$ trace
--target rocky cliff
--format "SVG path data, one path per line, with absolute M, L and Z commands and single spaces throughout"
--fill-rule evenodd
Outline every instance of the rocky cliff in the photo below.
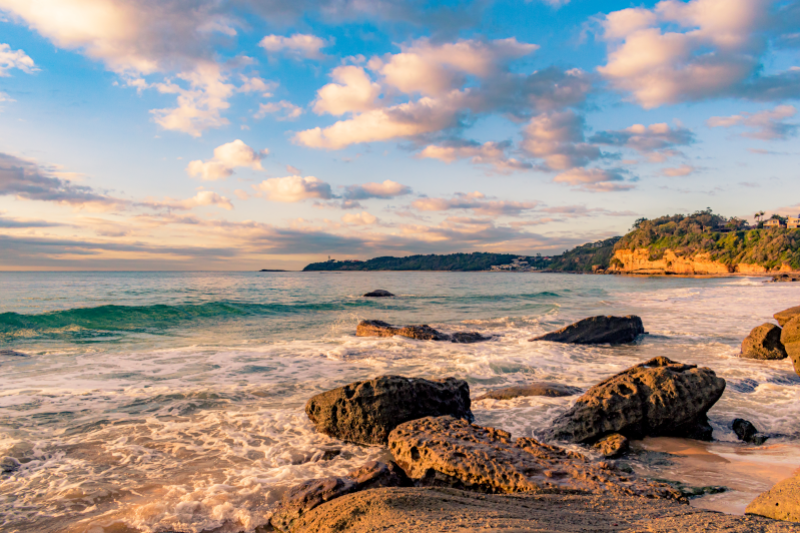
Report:
M 713 275 L 717 276 L 735 274 L 763 275 L 773 272 L 789 272 L 793 270 L 786 263 L 779 268 L 770 270 L 760 265 L 755 264 L 741 263 L 731 266 L 718 261 L 712 260 L 709 253 L 699 253 L 692 256 L 679 256 L 672 250 L 668 249 L 664 251 L 660 258 L 652 258 L 649 249 L 640 248 L 635 250 L 616 250 L 610 262 L 608 272 L 644 275 Z

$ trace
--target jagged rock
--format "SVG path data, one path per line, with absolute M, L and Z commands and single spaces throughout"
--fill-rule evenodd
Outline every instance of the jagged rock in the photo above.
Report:
M 419 378 L 408 378 L 400 376 L 383 376 L 373 379 L 354 383 L 316 395 L 307 402 L 305 409 L 309 418 L 320 432 L 342 440 L 362 444 L 385 445 L 389 434 L 398 425 L 408 421 L 429 416 L 450 415 L 470 421 L 474 420 L 470 407 L 469 385 L 464 381 L 453 378 L 431 381 Z
M 530 341 L 546 341 L 577 344 L 613 344 L 632 343 L 639 335 L 646 334 L 641 319 L 637 316 L 630 315 L 625 317 L 607 316 L 597 316 L 584 319 L 554 332 L 530 339 Z
M 270 523 L 277 531 L 288 532 L 292 530 L 293 523 L 305 514 L 323 503 L 348 494 L 364 490 L 386 487 L 397 487 L 410 486 L 410 481 L 403 471 L 393 462 L 386 463 L 372 461 L 353 471 L 341 477 L 333 477 L 310 480 L 289 490 L 283 497 L 280 503 L 271 516 Z
M 746 358 L 767 360 L 782 359 L 786 358 L 787 354 L 781 339 L 781 328 L 774 324 L 769 323 L 765 323 L 752 330 L 748 336 L 744 340 L 741 347 L 741 357 Z
M 800 475 L 796 475 L 778 483 L 767 491 L 761 494 L 747 506 L 745 514 L 758 515 L 778 520 L 800 522 Z
M 773 316 L 782 328 L 786 323 L 794 317 L 800 315 L 800 306 L 796 306 L 779 312 L 774 314 Z
M 639 495 L 657 498 L 680 498 L 679 494 L 667 486 L 636 479 L 604 463 L 591 463 L 582 455 L 554 446 L 545 445 L 531 438 L 512 439 L 510 434 L 502 430 L 474 425 L 466 421 L 445 416 L 419 419 L 398 426 L 389 436 L 389 448 L 396 461 L 418 485 L 447 486 L 491 493 L 540 492 L 569 492 L 576 491 L 612 494 Z
M 744 442 L 759 445 L 763 444 L 770 436 L 760 434 L 752 423 L 744 419 L 736 418 L 732 424 L 732 428 L 738 439 Z
M 595 443 L 593 447 L 597 449 L 605 458 L 612 458 L 620 456 L 629 449 L 629 442 L 627 438 L 620 434 L 616 433 L 604 437 Z
M 390 292 L 385 290 L 379 289 L 380 290 L 375 290 L 367 293 L 362 296 L 364 297 L 395 297 L 395 295 L 394 294 Z
M 357 327 L 356 335 L 360 337 L 389 337 L 397 335 L 419 340 L 448 341 L 456 343 L 471 343 L 489 340 L 492 337 L 486 337 L 476 332 L 461 332 L 450 335 L 440 332 L 427 325 L 417 325 L 397 327 L 382 321 L 376 320 L 364 320 L 359 323 Z
M 725 380 L 716 376 L 713 370 L 675 362 L 663 357 L 658 357 L 644 363 L 639 364 L 592 387 L 578 399 L 573 407 L 553 421 L 552 426 L 545 431 L 546 438 L 581 443 L 591 443 L 610 433 L 620 433 L 629 438 L 638 439 L 648 436 L 685 436 L 702 437 L 706 440 L 710 439 L 710 427 L 707 422 L 706 413 L 721 396 L 725 388 Z
M 479 401 L 485 399 L 506 400 L 518 397 L 540 396 L 553 397 L 562 397 L 580 394 L 584 391 L 579 388 L 556 383 L 538 382 L 534 382 L 525 385 L 511 386 L 487 392 L 474 400 Z
M 796 373 L 800 376 L 800 316 L 795 316 L 784 323 L 783 329 L 781 335 L 781 341 L 788 355 L 791 359 Z

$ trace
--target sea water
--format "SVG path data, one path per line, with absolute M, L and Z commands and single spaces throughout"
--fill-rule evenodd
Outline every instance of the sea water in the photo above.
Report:
M 710 412 L 714 444 L 678 439 L 648 439 L 635 445 L 644 452 L 633 468 L 653 478 L 683 481 L 692 486 L 721 485 L 731 490 L 694 500 L 692 505 L 741 513 L 752 498 L 799 467 L 800 380 L 789 361 L 752 361 L 738 358 L 740 342 L 753 327 L 770 320 L 774 312 L 800 304 L 800 286 L 765 283 L 759 278 L 690 279 L 640 278 L 523 273 L 335 272 L 330 273 L 0 273 L 0 347 L 28 355 L 0 355 L 0 454 L 21 460 L 19 469 L 0 473 L 0 527 L 2 531 L 118 533 L 151 532 L 254 532 L 287 489 L 310 478 L 344 473 L 370 460 L 388 457 L 384 448 L 350 445 L 316 433 L 302 409 L 312 395 L 354 381 L 387 374 L 436 378 L 454 376 L 468 381 L 474 398 L 485 390 L 534 381 L 551 381 L 584 388 L 656 355 L 709 367 L 727 381 L 726 393 Z M 632 346 L 592 347 L 528 342 L 530 337 L 597 314 L 640 315 L 649 334 Z M 502 428 L 517 436 L 535 436 L 576 399 L 534 397 L 472 403 L 477 423 Z M 354 329 L 360 319 L 377 319 L 396 324 L 428 324 L 445 332 L 474 331 L 495 337 L 489 342 L 467 345 L 394 338 L 356 338 Z M 729 426 L 736 417 L 750 419 L 761 431 L 785 435 L 757 448 L 737 442 Z M 396 294 L 397 298 L 365 299 L 361 294 L 380 287 Z

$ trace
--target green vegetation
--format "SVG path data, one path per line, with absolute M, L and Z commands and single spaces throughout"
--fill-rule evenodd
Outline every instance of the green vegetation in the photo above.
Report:
M 462 253 L 443 255 L 417 255 L 399 258 L 395 257 L 379 257 L 364 261 L 332 261 L 308 264 L 302 271 L 385 271 L 389 270 L 398 271 L 477 271 L 488 270 L 494 265 L 507 265 L 520 256 L 513 254 L 504 254 L 482 253 L 477 252 L 468 254 Z
M 735 218 L 728 219 L 713 213 L 710 209 L 689 215 L 666 216 L 651 220 L 641 219 L 636 222 L 633 229 L 616 244 L 615 250 L 634 250 L 643 248 L 649 250 L 651 260 L 661 259 L 668 248 L 681 257 L 688 257 L 707 252 L 712 260 L 725 264 L 732 270 L 739 263 L 756 264 L 768 268 L 775 268 L 788 263 L 792 269 L 800 269 L 800 231 L 796 229 L 776 228 L 763 228 L 763 222 L 756 228 L 751 228 L 742 220 Z
M 615 244 L 622 238 L 618 236 L 607 239 L 582 245 L 563 253 L 562 255 L 553 257 L 544 268 L 549 271 L 558 272 L 592 272 L 596 268 L 606 269 L 609 265 L 614 252 Z

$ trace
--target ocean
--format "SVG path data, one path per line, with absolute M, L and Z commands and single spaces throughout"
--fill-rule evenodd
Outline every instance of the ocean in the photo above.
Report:
M 720 485 L 730 490 L 691 501 L 696 506 L 741 514 L 749 501 L 800 466 L 800 380 L 789 361 L 754 361 L 737 358 L 742 338 L 777 311 L 800 304 L 800 285 L 764 283 L 762 278 L 642 278 L 521 273 L 364 272 L 286 273 L 0 273 L 0 347 L 28 355 L 0 355 L 0 456 L 21 460 L 19 469 L 0 473 L 0 530 L 7 532 L 159 533 L 164 532 L 254 532 L 287 489 L 307 479 L 347 472 L 368 460 L 388 457 L 385 448 L 350 445 L 316 433 L 303 412 L 304 403 L 314 394 L 357 380 L 388 374 L 434 378 L 452 376 L 469 381 L 473 398 L 485 390 L 534 381 L 553 381 L 583 388 L 656 355 L 709 367 L 728 381 L 724 396 L 709 413 L 716 441 L 712 443 L 660 438 L 639 442 L 640 457 L 632 463 L 641 474 L 697 486 Z M 634 346 L 590 347 L 527 342 L 530 337 L 597 314 L 640 315 L 649 334 Z M 534 436 L 576 399 L 535 397 L 473 402 L 476 423 L 502 428 L 517 436 Z M 428 324 L 445 332 L 478 331 L 495 339 L 471 345 L 417 341 L 403 338 L 356 338 L 354 329 L 360 319 L 377 319 L 396 324 Z M 759 448 L 739 443 L 729 426 L 736 417 L 749 419 L 760 431 L 781 434 Z M 361 293 L 384 288 L 399 296 L 391 299 L 363 299 Z

